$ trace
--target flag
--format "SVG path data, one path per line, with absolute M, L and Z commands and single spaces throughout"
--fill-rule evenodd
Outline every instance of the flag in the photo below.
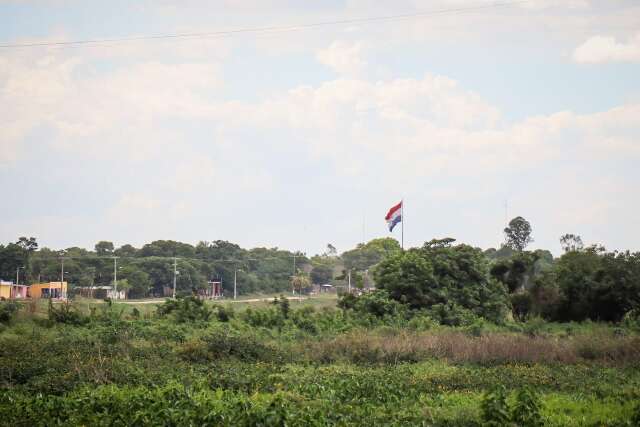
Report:
M 385 218 L 389 227 L 389 231 L 393 231 L 394 226 L 402 221 L 402 201 L 391 208 L 388 212 Z

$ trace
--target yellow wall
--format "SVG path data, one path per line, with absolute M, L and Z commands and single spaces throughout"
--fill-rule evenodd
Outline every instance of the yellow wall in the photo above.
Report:
M 42 289 L 61 289 L 62 295 L 66 296 L 67 292 L 67 282 L 52 282 L 48 283 L 44 283 L 34 284 L 30 286 L 30 298 L 42 298 Z
M 0 285 L 0 297 L 4 298 L 9 299 L 11 295 L 11 285 Z

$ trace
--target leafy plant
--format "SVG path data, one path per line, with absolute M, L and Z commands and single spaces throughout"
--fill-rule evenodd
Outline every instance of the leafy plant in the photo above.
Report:
M 511 416 L 507 402 L 506 388 L 501 384 L 500 386 L 496 387 L 485 396 L 481 403 L 482 418 L 485 426 L 492 427 L 502 427 L 509 426 L 511 421 Z
M 511 416 L 512 420 L 517 426 L 524 427 L 539 427 L 543 425 L 543 419 L 541 413 L 541 403 L 539 395 L 531 388 L 526 387 L 519 389 L 516 395 L 516 401 L 511 411 Z

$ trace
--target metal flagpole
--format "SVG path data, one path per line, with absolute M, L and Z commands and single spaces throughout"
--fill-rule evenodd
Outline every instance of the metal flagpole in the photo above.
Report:
M 404 249 L 404 224 L 405 220 L 404 211 L 404 199 L 402 199 L 401 202 L 401 220 L 402 224 L 401 235 L 401 248 Z

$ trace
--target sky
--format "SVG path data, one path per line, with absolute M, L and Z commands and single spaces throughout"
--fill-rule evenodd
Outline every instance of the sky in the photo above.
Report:
M 537 0 L 493 3 L 482 0 L 355 0 L 314 2 L 282 0 L 170 1 L 0 0 L 0 46 L 0 67 L 0 243 L 16 241 L 19 236 L 36 236 L 41 247 L 62 248 L 77 246 L 91 248 L 100 239 L 137 246 L 160 238 L 190 242 L 228 240 L 246 247 L 277 247 L 314 254 L 323 252 L 329 242 L 342 252 L 365 240 L 389 236 L 400 239 L 400 226 L 390 234 L 383 219 L 388 209 L 404 199 L 404 247 L 417 246 L 433 238 L 451 237 L 482 249 L 501 245 L 506 220 L 520 215 L 532 223 L 534 247 L 560 252 L 559 237 L 567 232 L 580 235 L 586 244 L 601 244 L 612 250 L 640 249 L 640 2 L 620 0 Z M 280 30 L 60 46 L 15 47 L 21 44 L 218 32 L 274 27 Z M 411 17 L 305 27 L 310 24 L 400 15 Z

